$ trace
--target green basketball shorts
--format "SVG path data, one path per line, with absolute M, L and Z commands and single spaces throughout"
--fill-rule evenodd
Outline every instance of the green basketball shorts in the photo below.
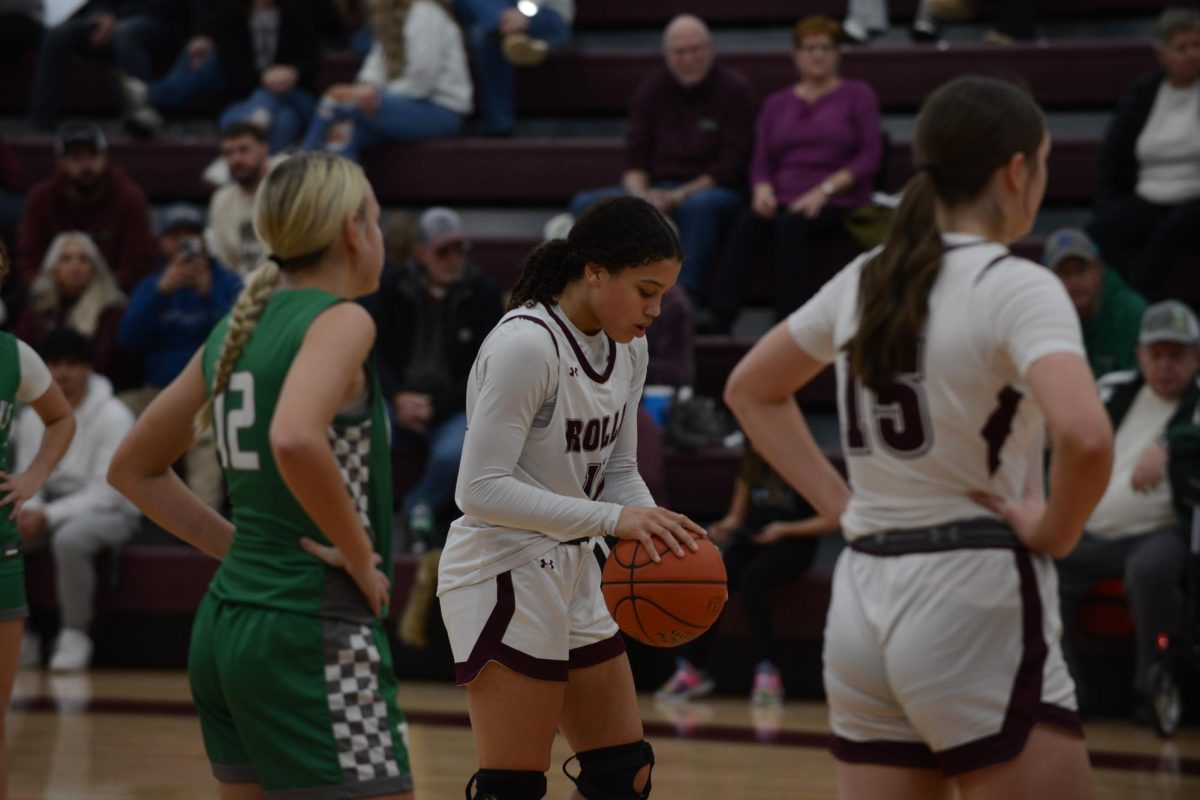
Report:
M 25 588 L 24 566 L 23 559 L 16 546 L 6 547 L 0 553 L 0 622 L 27 618 L 29 613 Z
M 217 781 L 232 783 L 259 782 L 271 800 L 312 800 L 374 797 L 412 790 L 405 719 L 396 702 L 397 689 L 388 643 L 381 624 L 367 625 L 218 600 L 209 594 L 202 602 L 194 622 L 189 659 L 189 676 L 207 754 Z

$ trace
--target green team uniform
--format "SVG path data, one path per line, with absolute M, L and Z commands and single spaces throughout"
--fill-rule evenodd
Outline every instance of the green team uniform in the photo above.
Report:
M 386 633 L 346 571 L 329 567 L 300 548 L 301 536 L 330 544 L 283 483 L 270 448 L 269 429 L 286 375 L 312 321 L 341 299 L 319 290 L 280 290 L 270 298 L 224 392 L 214 403 L 214 435 L 233 511 L 234 537 L 193 623 L 188 675 L 200 717 L 206 750 L 218 781 L 260 783 L 271 799 L 357 798 L 412 791 L 406 742 L 408 728 L 396 703 L 396 685 Z M 369 397 L 361 413 L 339 415 L 329 429 L 330 442 L 356 508 L 391 578 L 391 485 L 386 408 L 373 366 L 367 366 Z M 209 335 L 202 359 L 205 382 L 210 388 L 229 321 L 228 315 Z
M 23 619 L 29 616 L 25 588 L 23 559 L 20 554 L 20 537 L 15 520 L 8 518 L 12 508 L 6 507 L 0 509 L 0 621 Z M 7 472 L 10 468 L 10 438 L 16 395 L 21 383 L 21 371 L 16 339 L 11 334 L 0 332 L 0 471 Z

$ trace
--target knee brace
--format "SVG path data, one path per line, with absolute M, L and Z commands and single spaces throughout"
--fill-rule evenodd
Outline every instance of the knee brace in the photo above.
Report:
M 651 788 L 650 774 L 640 792 L 634 788 L 634 781 L 641 768 L 648 765 L 652 768 L 655 762 L 653 750 L 649 742 L 642 740 L 633 743 L 584 751 L 572 757 L 579 760 L 580 770 L 578 776 L 573 776 L 566 770 L 571 758 L 563 766 L 564 774 L 574 782 L 579 791 L 589 800 L 645 800 L 650 796 Z
M 544 773 L 532 771 L 485 769 L 480 769 L 473 775 L 466 788 L 466 800 L 541 800 L 546 794 L 547 782 Z

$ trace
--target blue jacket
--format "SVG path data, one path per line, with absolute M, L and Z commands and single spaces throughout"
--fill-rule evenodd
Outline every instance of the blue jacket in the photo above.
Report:
M 232 307 L 242 287 L 241 279 L 234 273 L 210 259 L 213 276 L 211 292 L 204 298 L 189 286 L 169 295 L 158 292 L 157 284 L 163 269 L 145 278 L 135 288 L 118 332 L 119 345 L 125 350 L 143 356 L 144 383 L 158 387 L 165 387 L 182 371 L 216 324 Z

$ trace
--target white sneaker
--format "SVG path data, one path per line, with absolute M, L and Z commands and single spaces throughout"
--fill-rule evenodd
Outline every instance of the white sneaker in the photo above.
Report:
M 50 670 L 56 672 L 74 672 L 86 670 L 90 664 L 93 648 L 92 640 L 86 633 L 74 629 L 64 628 L 58 636 L 49 664 Z
M 214 188 L 218 188 L 230 182 L 232 178 L 227 161 L 223 156 L 218 156 L 215 160 L 208 165 L 203 172 L 202 177 L 205 182 Z
M 41 667 L 41 650 L 42 644 L 41 637 L 36 633 L 26 630 L 23 634 L 19 659 L 19 668 L 26 668 L 35 669 Z
M 119 78 L 123 101 L 128 112 L 145 107 L 149 105 L 148 88 L 143 80 L 127 75 L 123 75 Z
M 543 240 L 562 239 L 566 239 L 575 222 L 575 218 L 570 212 L 562 212 L 549 219 L 544 225 L 543 230 Z
M 847 17 L 842 24 L 842 31 L 846 39 L 856 44 L 867 44 L 872 38 L 871 31 L 860 21 L 853 17 Z

